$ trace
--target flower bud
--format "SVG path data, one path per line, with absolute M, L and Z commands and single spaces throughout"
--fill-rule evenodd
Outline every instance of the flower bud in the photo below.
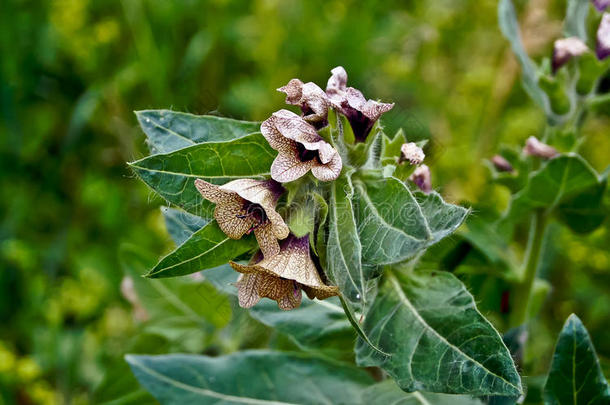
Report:
M 401 155 L 399 159 L 399 163 L 407 161 L 412 165 L 418 165 L 422 163 L 425 157 L 423 150 L 413 142 L 409 142 L 411 143 L 406 143 L 401 146 Z
M 558 69 L 569 61 L 573 57 L 582 55 L 588 51 L 587 45 L 577 37 L 570 37 L 568 38 L 560 39 L 555 41 L 552 58 L 552 70 L 554 74 Z
M 424 164 L 420 165 L 422 166 L 417 167 L 413 173 L 409 178 L 420 190 L 426 194 L 430 193 L 432 191 L 430 170 L 428 166 Z
M 599 60 L 603 60 L 609 56 L 610 56 L 610 13 L 604 13 L 601 21 L 597 31 L 597 36 L 596 53 Z
M 555 157 L 560 154 L 556 149 L 540 141 L 534 136 L 530 136 L 527 140 L 524 149 L 524 153 L 529 156 L 535 156 L 540 157 L 546 159 L 550 159 Z
M 492 165 L 493 164 L 497 171 L 502 172 L 512 172 L 515 170 L 514 169 L 510 163 L 510 162 L 500 155 L 496 155 L 491 158 Z

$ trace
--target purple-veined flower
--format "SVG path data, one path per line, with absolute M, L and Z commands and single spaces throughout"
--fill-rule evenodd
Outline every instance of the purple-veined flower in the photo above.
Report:
M 253 231 L 264 257 L 268 257 L 278 253 L 280 249 L 277 240 L 286 238 L 289 233 L 289 229 L 280 215 L 275 210 L 275 206 L 284 189 L 280 184 L 272 180 L 265 181 L 248 179 L 235 180 L 220 186 L 209 183 L 201 179 L 197 179 L 194 184 L 203 197 L 216 205 L 213 215 L 222 231 L 229 237 L 233 239 L 237 239 Z
M 350 123 L 357 143 L 365 141 L 373 126 L 382 114 L 392 109 L 395 103 L 383 103 L 372 100 L 367 100 L 359 90 L 351 87 L 347 87 L 347 73 L 343 67 L 339 66 L 331 70 L 332 74 L 328 81 L 326 91 L 332 105 L 346 117 Z
M 318 129 L 326 126 L 328 122 L 327 118 L 329 109 L 331 104 L 325 92 L 313 82 L 304 83 L 297 78 L 290 80 L 288 84 L 277 89 L 277 90 L 286 94 L 286 104 L 296 105 L 301 108 L 303 119 L 311 124 Z
M 254 306 L 263 296 L 277 301 L 279 308 L 286 310 L 297 308 L 301 302 L 302 294 L 300 290 L 304 290 L 309 298 L 325 299 L 339 294 L 338 288 L 334 286 L 328 286 L 323 282 L 317 267 L 311 257 L 308 236 L 299 238 L 291 234 L 281 242 L 280 252 L 274 256 L 262 258 L 255 256 L 251 262 L 246 265 L 230 262 L 231 266 L 238 272 L 242 273 L 237 283 L 239 304 L 243 307 L 248 308 Z
M 315 128 L 293 112 L 283 109 L 276 112 L 269 118 L 261 124 L 261 132 L 272 148 L 279 152 L 271 167 L 271 177 L 281 183 L 293 181 L 301 177 L 311 170 L 312 174 L 318 179 L 324 181 L 335 180 L 340 174 L 342 167 L 342 161 L 338 152 L 317 133 Z

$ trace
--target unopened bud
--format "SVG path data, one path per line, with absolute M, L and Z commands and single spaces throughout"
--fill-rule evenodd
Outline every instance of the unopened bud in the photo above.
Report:
M 540 141 L 536 137 L 532 136 L 527 139 L 526 144 L 524 148 L 524 153 L 527 155 L 540 157 L 546 159 L 550 159 L 557 156 L 559 153 L 556 149 Z
M 597 32 L 597 36 L 596 53 L 599 60 L 603 60 L 610 56 L 610 13 L 604 13 Z
M 399 163 L 407 161 L 412 165 L 419 165 L 424 161 L 425 155 L 422 149 L 414 143 L 410 142 L 411 143 L 406 143 L 401 146 L 401 155 L 399 159 Z
M 552 71 L 554 73 L 562 66 L 566 63 L 573 57 L 582 55 L 588 51 L 587 45 L 577 37 L 570 37 L 568 38 L 560 39 L 555 41 L 552 58 Z
M 427 165 L 423 164 L 421 166 L 417 167 L 409 178 L 420 190 L 427 194 L 432 191 L 431 180 L 431 176 L 430 171 Z
M 502 172 L 513 172 L 514 170 L 510 162 L 503 157 L 499 155 L 496 155 L 491 158 L 492 165 L 493 164 L 497 171 Z

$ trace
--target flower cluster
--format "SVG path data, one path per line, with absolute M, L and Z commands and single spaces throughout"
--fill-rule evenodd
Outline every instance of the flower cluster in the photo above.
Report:
M 293 234 L 282 217 L 276 210 L 276 204 L 285 190 L 282 184 L 297 180 L 310 172 L 317 180 L 325 182 L 338 179 L 343 167 L 343 161 L 338 151 L 318 131 L 328 125 L 328 115 L 331 108 L 343 115 L 351 125 L 356 142 L 364 142 L 380 115 L 391 109 L 394 105 L 366 99 L 359 90 L 347 86 L 347 75 L 343 67 L 336 67 L 332 72 L 325 91 L 312 82 L 304 83 L 298 79 L 293 79 L 278 90 L 286 94 L 286 104 L 300 106 L 301 116 L 284 109 L 275 112 L 261 124 L 261 132 L 271 147 L 279 152 L 271 166 L 271 180 L 238 179 L 222 185 L 212 184 L 201 179 L 195 180 L 195 186 L 204 198 L 216 205 L 213 215 L 222 231 L 230 238 L 237 239 L 253 232 L 260 248 L 247 265 L 231 262 L 231 266 L 241 274 L 237 282 L 239 304 L 243 307 L 253 307 L 263 296 L 277 301 L 279 308 L 286 310 L 297 308 L 301 304 L 302 290 L 311 298 L 323 299 L 340 294 L 338 288 L 325 283 L 326 278 L 317 258 L 310 248 L 309 236 L 298 237 Z M 408 160 L 418 165 L 424 157 L 421 150 L 407 148 Z

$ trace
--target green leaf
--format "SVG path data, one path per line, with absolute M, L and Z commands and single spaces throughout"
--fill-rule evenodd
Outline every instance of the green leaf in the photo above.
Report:
M 329 211 L 328 236 L 326 242 L 326 267 L 328 276 L 334 285 L 338 286 L 342 296 L 341 300 L 344 310 L 349 321 L 364 341 L 370 344 L 370 340 L 363 331 L 357 319 L 356 311 L 364 311 L 367 307 L 369 296 L 373 296 L 377 284 L 373 279 L 376 275 L 377 268 L 373 266 L 364 267 L 361 261 L 361 246 L 355 220 L 351 199 L 354 193 L 351 181 L 351 173 L 347 173 L 331 184 Z M 375 351 L 380 352 L 375 346 L 371 346 Z
M 121 358 L 113 361 L 110 365 L 106 367 L 105 373 L 103 378 L 99 385 L 95 388 L 93 399 L 95 404 L 118 405 L 124 405 L 157 404 L 154 398 L 149 394 L 139 387 L 136 379 L 130 372 L 129 366 Z M 153 334 L 145 333 L 141 333 L 132 339 L 129 343 L 128 351 L 132 353 L 147 353 L 160 354 L 169 350 L 169 344 L 165 338 Z
M 364 390 L 363 399 L 363 404 L 389 404 L 412 405 L 483 405 L 483 402 L 470 396 L 442 394 L 416 391 L 411 393 L 406 393 L 399 388 L 393 380 L 389 379 L 373 385 Z
M 196 145 L 165 154 L 155 155 L 130 163 L 130 166 L 141 179 L 157 193 L 169 202 L 179 206 L 188 211 L 197 215 L 210 210 L 211 204 L 204 200 L 194 185 L 194 179 L 200 178 L 215 184 L 221 184 L 240 178 L 261 178 L 268 175 L 276 153 L 268 144 L 262 135 L 257 133 L 245 136 L 236 140 L 225 142 L 211 142 Z
M 563 29 L 565 37 L 579 37 L 583 42 L 587 42 L 587 29 L 586 25 L 590 4 L 590 0 L 568 0 L 567 5 L 566 16 L 564 22 L 564 29 Z
M 545 404 L 572 405 L 582 404 L 601 405 L 610 403 L 610 388 L 602 373 L 599 361 L 589 335 L 579 318 L 572 313 L 565 323 L 558 339 L 548 377 L 543 392 Z
M 366 316 L 363 328 L 375 345 L 385 352 L 390 353 L 390 357 L 382 358 L 359 340 L 356 349 L 358 364 L 364 366 L 380 366 L 392 376 L 403 390 L 410 392 L 417 390 L 446 393 L 477 395 L 520 395 L 522 391 L 520 379 L 510 354 L 497 331 L 478 311 L 472 296 L 461 282 L 450 273 L 431 271 L 414 271 L 406 275 L 396 274 L 386 270 L 387 280 L 380 289 L 376 299 Z
M 192 234 L 200 229 L 208 223 L 210 219 L 205 219 L 182 210 L 166 207 L 161 207 L 161 210 L 164 217 L 167 230 L 174 243 L 178 246 L 191 237 Z
M 535 65 L 529 57 L 521 40 L 520 29 L 515 8 L 511 0 L 500 0 L 498 4 L 498 18 L 501 31 L 511 44 L 511 47 L 517 58 L 521 66 L 523 75 L 522 83 L 524 88 L 528 94 L 537 104 L 545 109 L 549 114 L 548 100 L 538 85 L 538 79 Z
M 365 273 L 361 259 L 361 247 L 351 200 L 354 192 L 349 173 L 332 182 L 329 205 L 329 218 L 326 261 L 328 275 L 333 284 L 338 286 L 344 298 L 352 303 L 356 303 L 361 306 L 365 306 L 369 288 L 368 281 L 371 277 Z
M 365 371 L 350 366 L 305 354 L 262 351 L 245 351 L 218 357 L 185 355 L 143 356 L 127 355 L 126 359 L 140 383 L 148 390 L 164 405 L 179 404 L 258 404 L 262 405 L 297 404 L 359 404 L 362 389 L 374 381 Z
M 393 177 L 382 179 L 367 179 L 366 183 L 359 181 L 355 182 L 354 204 L 359 236 L 362 246 L 362 262 L 367 265 L 377 265 L 397 263 L 412 257 L 456 230 L 466 217 L 468 210 L 461 207 L 445 203 L 437 193 L 426 194 L 418 193 L 416 198 L 403 183 Z
M 167 110 L 144 110 L 135 112 L 141 127 L 148 139 L 149 145 L 152 153 L 168 153 L 200 143 L 220 141 L 229 141 L 256 132 L 260 132 L 260 123 L 243 121 L 214 116 L 205 115 L 201 116 Z
M 550 160 L 537 171 L 532 173 L 525 187 L 513 196 L 508 210 L 501 221 L 502 225 L 507 232 L 516 222 L 524 218 L 534 209 L 543 209 L 549 214 L 559 208 L 559 218 L 576 230 L 588 230 L 595 227 L 601 223 L 600 218 L 604 214 L 597 209 L 601 206 L 601 196 L 597 194 L 600 187 L 605 189 L 605 182 L 583 158 L 575 154 L 566 154 Z M 591 214 L 591 218 L 585 218 Z
M 305 349 L 309 348 L 317 351 L 334 352 L 338 353 L 347 351 L 352 352 L 355 335 L 353 330 L 345 315 L 338 298 L 334 297 L 326 300 L 311 300 L 304 298 L 299 308 L 291 311 L 279 311 L 276 302 L 268 300 L 263 300 L 249 310 L 250 315 L 255 319 L 279 332 L 291 337 L 298 346 Z
M 172 322 L 181 324 L 182 329 L 189 328 L 198 329 L 207 328 L 210 332 L 214 328 L 220 328 L 226 325 L 231 317 L 231 310 L 229 301 L 223 294 L 219 294 L 212 284 L 191 279 L 172 279 L 152 280 L 141 277 L 143 272 L 150 266 L 148 256 L 135 246 L 122 245 L 118 256 L 126 274 L 132 278 L 135 291 L 140 302 L 151 319 L 165 321 L 171 318 Z M 160 330 L 156 325 L 154 330 Z
M 172 277 L 190 274 L 199 271 L 219 266 L 249 251 L 254 250 L 257 245 L 255 239 L 250 235 L 237 240 L 229 238 L 221 231 L 215 219 L 196 232 L 186 241 L 172 252 L 159 261 L 146 276 L 152 278 Z
M 599 227 L 604 221 L 608 213 L 608 209 L 604 205 L 603 201 L 607 186 L 607 179 L 604 179 L 597 184 L 570 198 L 567 198 L 559 205 L 557 213 L 560 220 L 571 228 L 575 232 L 585 234 L 593 231 Z

